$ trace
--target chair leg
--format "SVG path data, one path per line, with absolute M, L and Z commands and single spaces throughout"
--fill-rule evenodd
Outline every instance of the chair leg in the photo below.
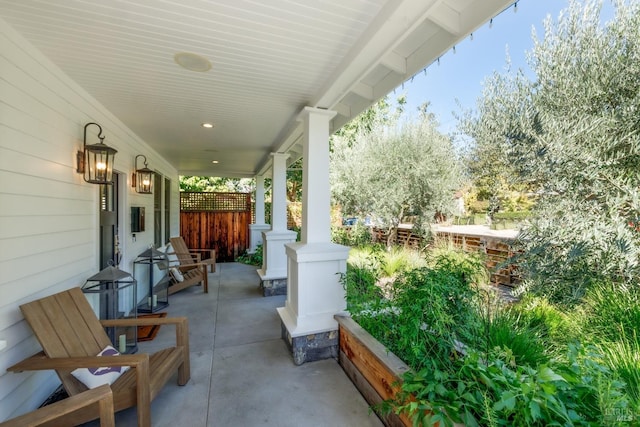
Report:
M 206 265 L 203 265 L 203 289 L 204 293 L 208 293 L 208 273 Z
M 113 395 L 109 394 L 108 398 L 99 401 L 100 425 L 100 427 L 115 427 L 115 417 L 113 403 Z
M 190 380 L 190 359 L 188 321 L 185 317 L 184 322 L 176 324 L 176 345 L 183 347 L 183 362 L 178 369 L 178 385 L 184 385 Z
M 137 370 L 136 374 L 137 404 L 138 427 L 152 427 L 150 405 L 151 403 L 149 378 L 150 380 L 149 361 L 148 357 L 147 360 L 137 365 L 135 369 Z

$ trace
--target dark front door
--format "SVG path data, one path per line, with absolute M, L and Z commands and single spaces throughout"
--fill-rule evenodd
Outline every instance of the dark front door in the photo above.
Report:
M 119 264 L 118 233 L 118 174 L 114 173 L 112 185 L 100 185 L 100 204 L 99 208 L 100 212 L 100 269 L 103 269 L 110 265 L 116 266 Z

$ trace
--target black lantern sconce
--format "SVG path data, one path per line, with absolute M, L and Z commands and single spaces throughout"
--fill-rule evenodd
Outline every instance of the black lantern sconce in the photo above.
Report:
M 104 136 L 102 136 L 102 127 L 96 123 L 92 122 L 86 124 L 84 128 L 83 151 L 77 151 L 77 172 L 82 173 L 85 181 L 89 183 L 98 184 L 112 184 L 112 180 L 114 157 L 118 151 L 104 144 Z M 86 141 L 87 127 L 93 124 L 99 128 L 98 137 L 101 143 L 88 145 Z
M 137 155 L 135 158 L 135 165 L 136 170 L 132 175 L 132 187 L 134 187 L 137 193 L 144 194 L 152 194 L 152 187 L 154 171 L 153 171 L 148 168 L 146 156 L 142 155 Z M 143 157 L 144 168 L 140 169 L 137 169 L 137 162 L 139 157 Z

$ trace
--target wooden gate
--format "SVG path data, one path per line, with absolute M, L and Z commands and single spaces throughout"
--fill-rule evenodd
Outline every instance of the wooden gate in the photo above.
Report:
M 216 261 L 234 261 L 237 256 L 245 252 L 249 246 L 249 225 L 251 221 L 251 199 L 249 193 L 180 192 L 180 234 L 190 248 L 214 248 L 216 252 Z

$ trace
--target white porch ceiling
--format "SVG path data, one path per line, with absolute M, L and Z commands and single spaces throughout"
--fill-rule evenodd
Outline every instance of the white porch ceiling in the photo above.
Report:
M 34 45 L 61 69 L 185 175 L 249 177 L 269 171 L 271 152 L 290 152 L 290 162 L 299 158 L 301 129 L 295 118 L 304 106 L 334 109 L 338 112 L 332 123 L 335 130 L 433 61 L 470 33 L 511 4 L 511 0 L 0 0 L 0 16 Z M 213 68 L 205 72 L 189 71 L 175 64 L 174 55 L 180 52 L 196 53 L 209 60 Z M 203 122 L 214 123 L 214 129 L 201 128 Z

